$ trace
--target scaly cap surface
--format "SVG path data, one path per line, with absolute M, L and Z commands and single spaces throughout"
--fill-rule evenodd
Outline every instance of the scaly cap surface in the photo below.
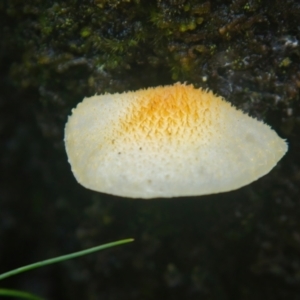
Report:
M 93 190 L 125 197 L 142 198 L 192 196 L 216 193 L 233 190 L 248 184 L 269 172 L 287 151 L 287 144 L 267 125 L 250 117 L 232 106 L 221 97 L 216 96 L 210 91 L 195 88 L 191 85 L 177 83 L 171 86 L 163 86 L 119 94 L 108 94 L 86 98 L 73 110 L 65 129 L 65 145 L 71 167 L 77 181 L 86 187 Z

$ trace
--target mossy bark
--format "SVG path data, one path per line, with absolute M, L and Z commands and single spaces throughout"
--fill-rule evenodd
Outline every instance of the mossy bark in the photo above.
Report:
M 0 52 L 0 133 L 1 137 L 0 160 L 1 167 L 0 196 L 0 272 L 25 264 L 121 238 L 135 237 L 135 243 L 60 265 L 29 273 L 2 283 L 2 286 L 26 289 L 52 299 L 200 299 L 298 299 L 300 292 L 300 201 L 300 107 L 299 103 L 300 73 L 300 36 L 299 32 L 300 4 L 295 0 L 280 1 L 242 0 L 231 1 L 161 0 L 29 1 L 9 0 L 0 2 L 1 47 Z M 71 110 L 83 97 L 106 92 L 117 92 L 176 82 L 185 81 L 214 91 L 253 116 L 266 121 L 283 137 L 287 139 L 290 147 L 288 154 L 270 174 L 249 186 L 234 192 L 198 198 L 144 201 L 135 201 L 94 193 L 79 186 L 73 177 L 64 151 L 63 136 L 64 125 Z

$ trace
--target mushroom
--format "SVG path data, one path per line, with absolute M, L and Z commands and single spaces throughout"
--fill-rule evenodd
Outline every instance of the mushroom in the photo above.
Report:
M 145 198 L 193 196 L 218 193 L 237 189 L 256 180 L 270 171 L 287 151 L 287 144 L 267 125 L 245 114 L 220 97 L 207 90 L 197 89 L 190 85 L 177 83 L 169 86 L 162 86 L 117 94 L 96 95 L 85 99 L 74 108 L 65 128 L 65 144 L 68 157 L 74 175 L 78 182 L 88 189 L 124 197 Z

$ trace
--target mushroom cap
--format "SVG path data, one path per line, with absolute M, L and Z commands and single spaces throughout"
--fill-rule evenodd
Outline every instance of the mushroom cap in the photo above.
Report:
M 124 197 L 143 198 L 193 196 L 217 193 L 234 190 L 250 183 L 269 172 L 287 151 L 287 144 L 266 124 L 250 117 L 210 91 L 195 88 L 191 85 L 177 83 L 170 86 L 162 86 L 118 94 L 97 95 L 85 99 L 74 108 L 65 128 L 65 142 L 67 154 L 74 175 L 79 183 L 92 190 Z

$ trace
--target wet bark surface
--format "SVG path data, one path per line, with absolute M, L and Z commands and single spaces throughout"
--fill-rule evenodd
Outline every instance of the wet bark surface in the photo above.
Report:
M 123 238 L 132 237 L 136 239 L 134 243 L 107 250 L 78 259 L 26 273 L 2 282 L 1 287 L 24 289 L 49 299 L 254 299 L 300 299 L 300 124 L 299 103 L 300 71 L 300 6 L 298 1 L 190 1 L 186 0 L 128 1 L 68 1 L 60 2 L 35 0 L 29 3 L 13 0 L 0 3 L 0 92 L 0 273 L 30 263 Z M 106 92 L 118 92 L 172 83 L 178 81 L 192 83 L 196 86 L 211 89 L 251 115 L 268 123 L 289 145 L 289 152 L 269 174 L 248 186 L 233 192 L 210 196 L 174 199 L 158 199 L 149 201 L 125 199 L 93 192 L 85 189 L 78 184 L 71 173 L 63 143 L 64 125 L 71 110 L 83 97 Z

